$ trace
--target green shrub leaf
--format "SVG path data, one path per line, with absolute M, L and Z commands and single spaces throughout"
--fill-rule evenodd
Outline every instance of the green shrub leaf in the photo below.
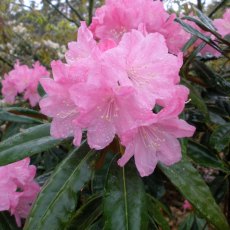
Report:
M 61 162 L 57 167 L 46 184 L 44 186 L 35 203 L 34 204 L 30 214 L 25 225 L 24 230 L 46 230 L 51 228 L 57 230 L 63 230 L 66 226 L 71 218 L 74 212 L 77 205 L 78 199 L 77 193 L 83 188 L 85 184 L 90 178 L 92 170 L 90 164 L 90 160 L 93 154 L 95 154 L 89 147 L 85 141 L 79 148 L 74 150 L 68 155 L 66 159 Z
M 138 230 L 142 229 L 143 230 L 147 229 L 148 222 L 147 213 L 146 194 L 144 190 L 143 182 L 138 174 L 133 162 L 129 162 L 125 167 L 121 168 L 117 165 L 116 160 L 112 163 L 107 179 L 107 183 L 105 188 L 104 205 L 105 229 L 112 230 Z
M 229 230 L 229 226 L 222 212 L 219 207 L 216 203 L 208 187 L 197 171 L 188 160 L 185 159 L 180 161 L 180 162 L 169 167 L 163 166 L 165 165 L 160 164 L 160 167 L 163 172 L 178 189 L 201 215 L 205 218 L 219 230 Z

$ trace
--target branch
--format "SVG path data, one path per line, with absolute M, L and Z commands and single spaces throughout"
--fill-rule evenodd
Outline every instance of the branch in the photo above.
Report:
M 14 67 L 11 63 L 0 56 L 0 61 L 1 61 L 6 64 L 10 67 L 13 68 Z
M 77 26 L 79 27 L 79 23 L 78 23 L 70 18 L 69 18 L 58 9 L 58 7 L 57 7 L 48 0 L 45 0 L 48 4 L 52 6 L 56 11 L 64 17 L 64 18 L 73 23 Z
M 225 5 L 226 2 L 227 4 L 227 0 L 224 0 L 218 4 L 213 10 L 212 12 L 211 10 L 211 12 L 208 16 L 211 18 L 216 12 L 217 11 L 223 6 Z
M 66 3 L 70 8 L 76 15 L 79 19 L 80 21 L 84 21 L 84 19 L 78 12 L 69 2 L 70 1 L 66 0 Z
M 90 24 L 92 20 L 92 16 L 94 5 L 94 0 L 89 0 L 88 16 L 89 16 L 88 20 L 88 24 Z

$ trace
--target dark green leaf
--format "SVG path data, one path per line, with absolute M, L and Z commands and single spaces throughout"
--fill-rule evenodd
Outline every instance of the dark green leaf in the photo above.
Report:
M 226 123 L 225 125 L 222 125 L 215 129 L 210 138 L 210 144 L 219 152 L 224 150 L 230 143 L 230 123 Z
M 102 196 L 100 195 L 96 195 L 92 197 L 83 205 L 83 206 L 79 208 L 70 221 L 70 222 L 66 228 L 68 230 L 77 230 L 88 229 L 102 214 Z
M 179 162 L 169 167 L 163 166 L 165 165 L 160 164 L 161 169 L 170 180 L 193 206 L 198 212 L 219 230 L 229 230 L 229 226 L 222 212 L 219 207 L 216 203 L 208 187 L 197 171 L 188 160 L 184 159 Z
M 148 200 L 149 216 L 153 216 L 152 217 L 155 221 L 161 228 L 163 230 L 170 230 L 169 224 L 168 223 L 163 214 L 161 210 L 161 206 L 153 199 L 149 198 L 151 197 L 149 195 Z
M 193 141 L 189 141 L 187 152 L 187 155 L 195 162 L 200 165 L 207 167 L 215 168 L 224 171 L 228 171 L 228 169 L 224 166 L 223 162 L 220 161 L 208 148 L 203 145 L 197 143 Z
M 10 216 L 7 212 L 0 212 L 0 230 L 19 230 L 19 229 L 16 224 L 14 217 Z
M 142 229 L 143 230 L 147 229 L 148 223 L 146 196 L 144 189 L 143 182 L 138 174 L 133 162 L 129 162 L 124 168 L 120 168 L 115 161 L 114 161 L 110 168 L 110 169 L 105 190 L 104 203 L 105 229 L 112 230 L 124 230 L 138 230 Z
M 190 213 L 179 225 L 179 226 L 178 230 L 191 230 L 194 223 L 195 219 L 194 213 Z
M 7 121 L 19 123 L 41 123 L 39 124 L 44 123 L 39 119 L 38 119 L 22 115 L 17 115 L 9 112 L 3 111 L 1 111 L 0 114 L 0 120 L 3 121 Z
M 194 61 L 193 64 L 193 66 L 198 76 L 205 81 L 206 84 L 213 88 L 217 90 L 221 93 L 228 94 L 226 95 L 230 94 L 230 83 L 220 76 L 216 74 L 206 65 L 203 62 L 199 61 Z
M 0 143 L 0 165 L 4 165 L 7 164 L 23 159 L 28 156 L 31 156 L 37 153 L 39 153 L 53 147 L 58 144 L 62 142 L 62 140 L 58 139 L 53 139 L 55 138 L 49 136 L 49 131 L 50 125 L 48 124 L 43 124 L 45 125 L 41 125 L 33 127 L 23 131 L 22 132 L 11 137 L 7 139 Z
M 207 106 L 204 101 L 195 88 L 192 84 L 184 79 L 182 79 L 182 83 L 187 86 L 190 90 L 190 92 L 189 96 L 191 99 L 191 103 L 196 107 L 204 114 L 206 121 L 209 121 L 209 112 Z
M 213 42 L 211 38 L 203 34 L 197 30 L 193 28 L 193 27 L 186 23 L 182 20 L 180 18 L 176 18 L 175 21 L 182 25 L 182 26 L 186 31 L 199 38 L 210 45 L 211 46 L 217 50 L 221 52 L 222 52 L 218 45 L 217 44 Z
M 32 208 L 31 212 L 29 216 L 25 225 L 24 230 L 46 230 L 51 228 L 57 230 L 63 230 L 66 226 L 71 218 L 75 210 L 78 201 L 78 197 L 77 193 L 83 188 L 85 184 L 90 178 L 92 171 L 90 163 L 91 159 L 95 152 L 90 149 L 85 141 L 81 146 L 70 153 L 57 167 L 52 175 L 48 181 L 43 188 Z

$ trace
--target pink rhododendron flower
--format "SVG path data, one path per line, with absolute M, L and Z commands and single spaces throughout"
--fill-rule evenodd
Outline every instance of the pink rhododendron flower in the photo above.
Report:
M 180 93 L 181 90 L 184 91 L 184 89 L 178 89 L 178 93 L 179 97 L 172 100 L 170 104 L 164 108 L 157 114 L 155 118 L 149 120 L 148 124 L 139 127 L 128 131 L 121 136 L 122 144 L 126 147 L 124 155 L 117 161 L 120 166 L 124 166 L 131 157 L 134 156 L 136 166 L 141 176 L 147 176 L 151 174 L 154 170 L 158 162 L 161 162 L 166 165 L 171 165 L 177 162 L 181 159 L 181 151 L 180 144 L 177 138 L 185 137 L 189 137 L 193 135 L 195 128 L 184 121 L 178 118 L 178 114 L 182 111 L 184 106 L 186 93 L 184 92 Z
M 213 22 L 213 23 L 217 30 L 223 37 L 229 34 L 230 34 L 230 9 L 227 9 L 225 13 L 224 14 L 222 19 L 215 19 Z
M 8 103 L 13 103 L 15 102 L 15 98 L 18 93 L 23 93 L 24 91 L 24 99 L 29 101 L 31 105 L 31 106 L 35 106 L 38 102 L 40 99 L 40 97 L 37 91 L 37 89 L 39 82 L 40 78 L 49 76 L 49 72 L 42 66 L 37 61 L 33 66 L 33 68 L 29 68 L 29 67 L 25 65 L 21 65 L 18 61 L 14 66 L 14 69 L 4 76 L 4 80 L 2 82 L 2 93 L 4 97 L 4 100 Z
M 18 226 L 21 226 L 21 218 L 26 218 L 29 213 L 31 206 L 37 195 L 40 190 L 39 186 L 34 180 L 35 175 L 36 171 L 36 167 L 32 165 L 29 165 L 31 159 L 27 158 L 26 159 L 4 166 L 0 166 L 0 211 L 9 211 L 13 215 L 14 215 Z
M 74 135 L 74 145 L 80 145 L 82 135 L 82 131 L 87 131 L 87 140 L 90 147 L 100 150 L 109 145 L 117 135 L 126 148 L 125 153 L 118 162 L 120 166 L 124 166 L 129 159 L 134 156 L 137 168 L 143 177 L 151 174 L 159 161 L 167 165 L 171 165 L 181 159 L 181 151 L 180 144 L 177 138 L 188 137 L 194 133 L 194 127 L 179 118 L 179 114 L 183 111 L 188 95 L 188 89 L 180 84 L 179 72 L 183 61 L 179 46 L 173 47 L 176 38 L 173 34 L 174 28 L 179 29 L 178 25 L 174 23 L 174 15 L 169 16 L 165 11 L 160 1 L 140 0 L 131 1 L 127 0 L 108 0 L 105 6 L 98 9 L 89 30 L 83 21 L 79 29 L 77 41 L 69 43 L 66 58 L 67 64 L 57 61 L 51 62 L 53 79 L 41 79 L 41 83 L 47 94 L 40 102 L 41 112 L 53 118 L 51 125 L 51 135 L 57 138 L 63 138 Z M 157 10 L 163 14 L 150 17 L 151 13 L 148 9 Z M 153 112 L 157 106 L 162 108 L 159 113 Z M 169 46 L 175 50 L 169 52 Z M 175 57 L 171 52 L 176 53 Z M 173 36 L 174 41 L 170 40 Z
M 118 43 L 121 39 L 124 33 L 131 31 L 133 29 L 138 29 L 141 23 L 146 29 L 146 32 L 149 33 L 159 32 L 164 36 L 170 52 L 176 54 L 181 51 L 181 49 L 187 40 L 189 35 L 174 21 L 176 15 L 169 15 L 165 10 L 161 1 L 144 0 L 133 0 L 135 1 L 127 0 L 107 0 L 105 5 L 97 9 L 92 21 L 90 28 L 96 38 L 102 41 L 105 39 L 111 39 Z
M 185 200 L 182 207 L 183 207 L 184 210 L 192 210 L 193 207 L 192 206 L 188 200 Z

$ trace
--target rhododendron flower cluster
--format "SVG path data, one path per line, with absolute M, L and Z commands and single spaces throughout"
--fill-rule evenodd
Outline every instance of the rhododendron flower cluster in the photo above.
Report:
M 0 211 L 9 211 L 13 215 L 14 215 L 18 226 L 21 226 L 21 218 L 26 218 L 29 213 L 31 206 L 37 195 L 40 190 L 39 185 L 34 181 L 34 177 L 36 173 L 36 167 L 32 165 L 29 165 L 31 159 L 27 158 L 26 159 L 4 166 L 0 166 Z
M 24 99 L 29 101 L 31 105 L 31 106 L 35 106 L 38 102 L 40 99 L 37 89 L 39 82 L 39 80 L 43 77 L 47 77 L 49 76 L 49 72 L 47 71 L 45 67 L 41 66 L 39 62 L 36 62 L 33 66 L 33 68 L 30 68 L 26 65 L 22 65 L 18 62 L 14 65 L 14 69 L 4 76 L 4 80 L 2 80 L 2 93 L 4 97 L 4 100 L 8 103 L 13 103 L 15 102 L 15 98 L 18 93 L 24 93 Z
M 94 33 L 89 30 L 83 21 L 79 29 L 77 42 L 69 43 L 66 58 L 67 64 L 57 60 L 52 62 L 53 79 L 47 78 L 41 79 L 41 83 L 47 94 L 40 102 L 41 112 L 53 118 L 51 125 L 51 135 L 57 138 L 63 138 L 74 135 L 74 145 L 80 145 L 83 131 L 87 130 L 87 140 L 90 147 L 99 150 L 104 148 L 110 144 L 114 138 L 119 138 L 121 144 L 125 147 L 125 152 L 117 163 L 122 167 L 134 155 L 136 166 L 141 176 L 147 176 L 151 174 L 159 161 L 167 165 L 171 165 L 181 159 L 181 147 L 177 138 L 193 136 L 195 128 L 177 117 L 183 111 L 189 92 L 187 88 L 179 84 L 179 71 L 182 65 L 182 54 L 177 52 L 177 56 L 170 54 L 166 37 L 152 29 L 147 29 L 158 25 L 162 21 L 166 23 L 166 12 L 154 19 L 154 14 L 146 14 L 147 6 L 151 7 L 151 1 L 123 1 L 107 1 L 107 5 L 98 10 L 90 28 Z M 119 28 L 121 19 L 125 19 L 127 24 L 124 31 L 119 31 L 119 37 L 110 37 L 110 32 Z M 110 19 L 106 11 L 108 7 L 112 7 L 114 14 Z M 139 3 L 147 4 L 146 10 L 141 9 Z M 152 6 L 161 7 L 161 3 L 157 1 Z M 121 11 L 122 3 L 126 4 Z M 95 40 L 95 33 L 99 40 Z M 143 16 L 137 19 L 144 12 Z M 101 14 L 105 16 L 100 18 Z

